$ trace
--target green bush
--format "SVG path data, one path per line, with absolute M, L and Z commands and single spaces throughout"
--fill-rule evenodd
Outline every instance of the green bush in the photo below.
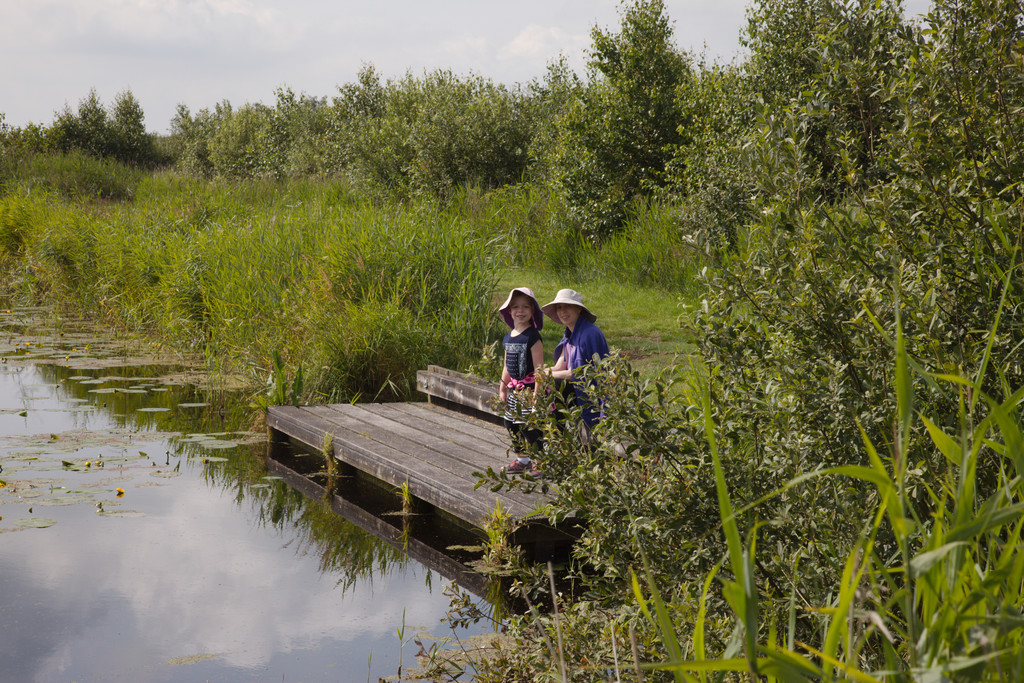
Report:
M 133 166 L 152 167 L 159 161 L 153 136 L 146 132 L 144 124 L 144 112 L 130 91 L 125 91 L 117 95 L 110 111 L 105 108 L 95 90 L 91 90 L 88 96 L 80 101 L 76 113 L 66 106 L 46 132 L 55 150 L 67 153 L 78 151 L 97 158 L 109 158 Z
M 692 78 L 690 60 L 673 45 L 671 26 L 661 0 L 641 0 L 624 8 L 621 31 L 617 36 L 593 29 L 593 46 L 589 66 L 591 81 L 558 121 L 559 137 L 553 160 L 555 182 L 574 218 L 590 238 L 596 241 L 611 235 L 623 225 L 632 201 L 666 185 L 665 170 L 677 146 L 685 143 L 689 124 L 679 106 L 676 91 Z
M 371 116 L 355 116 L 349 151 L 352 172 L 380 187 L 404 195 L 421 193 L 431 197 L 448 198 L 463 185 L 489 189 L 520 181 L 527 167 L 531 124 L 522 94 L 480 77 L 459 78 L 449 72 L 437 71 L 418 78 L 409 75 L 384 87 L 379 108 L 369 110 Z

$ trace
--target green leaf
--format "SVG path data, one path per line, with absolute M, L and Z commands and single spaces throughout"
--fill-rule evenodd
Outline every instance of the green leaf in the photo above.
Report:
M 28 518 L 19 519 L 13 523 L 17 526 L 27 528 L 46 528 L 54 525 L 58 522 L 54 519 L 44 518 L 37 518 L 34 517 Z
M 913 558 L 910 562 L 909 571 L 911 578 L 919 578 L 929 571 L 936 563 L 940 561 L 950 552 L 957 547 L 967 545 L 963 540 L 958 542 L 948 543 L 936 549 L 921 553 Z

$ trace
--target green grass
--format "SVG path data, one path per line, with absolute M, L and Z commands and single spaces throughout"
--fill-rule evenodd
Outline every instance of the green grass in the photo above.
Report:
M 580 292 L 587 307 L 598 316 L 597 322 L 612 349 L 617 349 L 629 358 L 634 367 L 646 375 L 653 375 L 667 367 L 686 362 L 695 348 L 692 333 L 688 328 L 687 303 L 677 295 L 655 288 L 649 288 L 621 282 L 564 280 L 546 271 L 513 267 L 500 273 L 498 288 L 494 296 L 495 308 L 501 304 L 510 289 L 516 286 L 527 286 L 533 289 L 542 306 L 552 300 L 559 289 L 571 288 Z M 549 357 L 565 328 L 546 318 L 542 336 L 545 347 L 545 355 Z

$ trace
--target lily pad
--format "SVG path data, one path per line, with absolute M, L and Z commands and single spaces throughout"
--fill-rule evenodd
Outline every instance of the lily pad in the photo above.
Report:
M 198 442 L 200 445 L 210 449 L 228 449 L 236 447 L 240 444 L 234 441 L 208 440 Z
M 91 503 L 95 500 L 95 496 L 85 493 L 78 493 L 76 494 L 65 494 L 42 497 L 33 500 L 33 505 L 54 506 L 62 506 Z
M 17 526 L 27 528 L 45 528 L 53 525 L 57 523 L 56 520 L 48 518 L 34 518 L 24 518 L 13 522 Z
M 214 654 L 196 654 L 196 655 L 177 657 L 171 659 L 167 661 L 168 665 L 176 666 L 177 665 L 187 665 L 210 659 L 214 659 L 218 656 Z
M 146 517 L 145 513 L 132 510 L 107 510 L 103 509 L 96 511 L 98 515 L 106 517 L 125 518 L 137 518 Z
M 93 389 L 89 390 L 89 393 L 106 394 L 111 394 L 116 392 L 118 389 L 110 387 L 104 387 L 106 388 Z
M 204 402 L 193 402 L 191 403 L 179 403 L 178 406 L 180 408 L 188 408 L 205 407 L 209 405 L 208 403 Z
M 170 411 L 170 408 L 162 407 L 145 407 L 137 409 L 140 412 L 150 412 L 154 413 L 159 412 L 166 412 Z

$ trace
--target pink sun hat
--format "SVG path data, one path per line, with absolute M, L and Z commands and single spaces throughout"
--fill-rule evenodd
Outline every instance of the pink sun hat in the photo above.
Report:
M 527 287 L 516 287 L 511 290 L 505 302 L 497 309 L 510 329 L 515 327 L 509 310 L 513 297 L 518 293 L 526 296 L 531 300 L 533 307 L 532 324 L 538 331 L 542 329 L 544 320 L 542 311 L 540 305 L 531 289 Z

